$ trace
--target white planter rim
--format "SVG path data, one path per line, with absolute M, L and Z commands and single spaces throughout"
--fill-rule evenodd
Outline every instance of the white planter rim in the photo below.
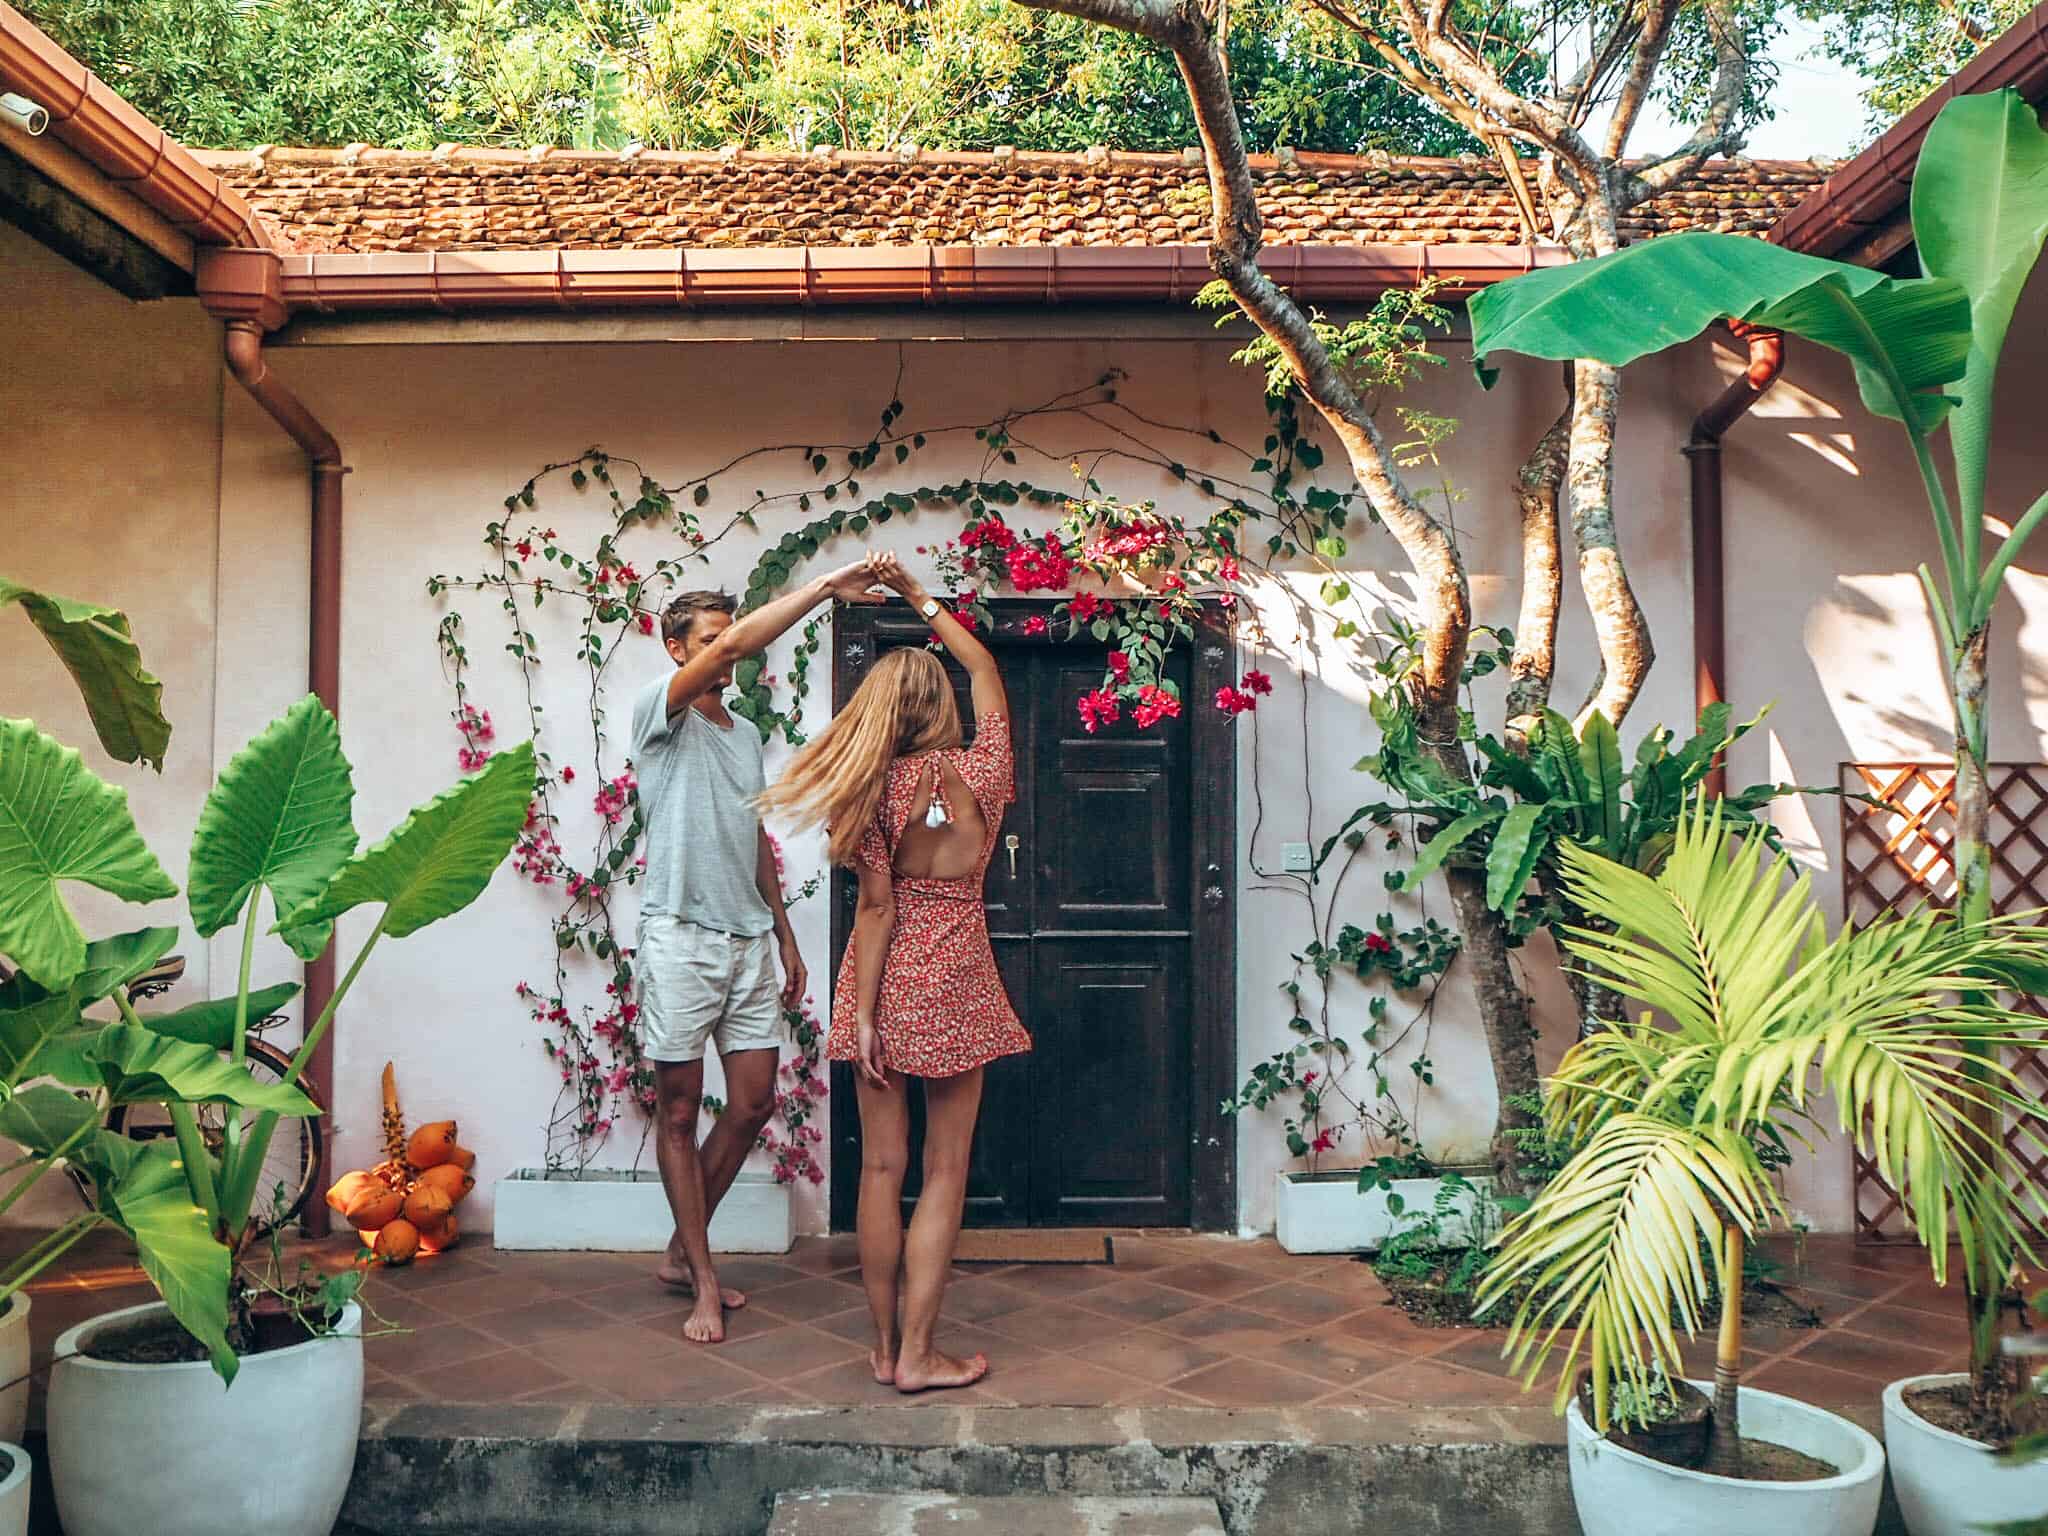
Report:
M 1695 1483 L 1708 1487 L 1771 1487 L 1808 1493 L 1826 1493 L 1849 1488 L 1868 1479 L 1874 1469 L 1882 1470 L 1884 1451 L 1877 1439 L 1848 1419 L 1795 1398 L 1744 1385 L 1739 1388 L 1740 1398 L 1769 1400 L 1815 1416 L 1829 1418 L 1845 1430 L 1862 1455 L 1854 1466 L 1842 1468 L 1834 1477 L 1765 1483 L 1757 1480 L 1730 1477 L 1674 1466 L 1631 1450 L 1597 1433 L 1579 1409 L 1577 1391 L 1571 1395 L 1566 1414 L 1588 1434 L 1596 1436 L 1602 1454 L 1611 1454 L 1630 1462 L 1656 1469 L 1658 1473 L 1684 1483 Z M 1689 1383 L 1712 1396 L 1712 1382 L 1693 1381 Z
M 24 1290 L 18 1290 L 0 1306 L 0 1325 L 11 1325 L 20 1323 L 27 1317 L 32 1308 L 32 1297 Z M 0 1442 L 1 1446 L 9 1442 Z
M 1942 1442 L 1977 1451 L 1987 1456 L 1996 1456 L 1996 1451 L 1990 1444 L 1946 1429 L 1927 1420 L 1913 1409 L 1905 1400 L 1906 1391 L 1922 1387 L 1948 1386 L 1965 1383 L 1969 1380 L 1967 1373 L 1934 1373 L 1895 1380 L 1886 1386 L 1882 1395 L 1885 1406 L 1894 1407 L 1911 1421 L 1917 1430 Z
M 14 1442 L 0 1441 L 0 1453 L 4 1453 L 11 1462 L 11 1468 L 4 1478 L 0 1478 L 0 1499 L 5 1499 L 31 1476 L 31 1456 L 27 1450 Z
M 114 1310 L 91 1317 L 60 1334 L 53 1349 L 54 1365 L 100 1371 L 146 1373 L 163 1372 L 212 1373 L 211 1361 L 129 1362 L 103 1360 L 84 1355 L 80 1348 L 92 1334 L 121 1323 L 140 1320 L 151 1314 L 170 1315 L 167 1304 L 157 1301 Z M 361 1334 L 362 1312 L 359 1303 L 349 1302 L 344 1309 L 333 1336 L 315 1338 L 284 1348 L 241 1357 L 244 1363 L 253 1360 L 284 1360 L 333 1342 L 335 1338 Z

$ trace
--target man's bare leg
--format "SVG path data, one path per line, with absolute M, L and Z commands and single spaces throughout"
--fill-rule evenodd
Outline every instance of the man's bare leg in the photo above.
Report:
M 902 1188 L 907 1169 L 909 1125 L 905 1079 L 890 1071 L 886 1087 L 875 1087 L 863 1074 L 856 1074 L 863 1157 L 857 1212 L 858 1247 L 875 1336 L 870 1363 L 878 1383 L 894 1383 L 901 1342 L 898 1329 L 899 1271 L 903 1253 Z
M 726 1079 L 726 1107 L 696 1153 L 703 1183 L 706 1228 L 773 1112 L 775 1076 L 780 1062 L 780 1048 L 731 1052 L 721 1057 Z M 695 1289 L 679 1225 L 655 1274 L 662 1282 L 691 1292 Z M 723 1307 L 734 1310 L 747 1304 L 745 1294 L 733 1288 L 722 1288 Z
M 708 1247 L 705 1184 L 695 1134 L 701 1107 L 703 1071 L 702 1061 L 679 1063 L 654 1063 L 657 1095 L 656 1120 L 657 1162 L 675 1223 L 671 1256 L 680 1244 L 682 1262 L 693 1288 L 696 1303 L 684 1326 L 685 1337 L 697 1343 L 719 1343 L 724 1339 L 723 1311 L 716 1273 Z
M 966 1178 L 982 1087 L 982 1068 L 950 1077 L 924 1080 L 926 1114 L 923 1182 L 904 1248 L 904 1328 L 893 1382 L 901 1392 L 970 1385 L 987 1374 L 990 1362 L 980 1353 L 965 1362 L 937 1351 L 932 1340 L 962 1221 Z

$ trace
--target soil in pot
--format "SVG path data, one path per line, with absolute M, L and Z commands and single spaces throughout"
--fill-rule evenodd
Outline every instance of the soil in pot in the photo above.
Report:
M 1693 1471 L 1705 1471 L 1712 1438 L 1711 1398 L 1682 1379 L 1669 1384 L 1678 1406 L 1675 1414 L 1646 1424 L 1610 1427 L 1606 1440 L 1661 1464 Z M 1742 1442 L 1742 1466 L 1733 1476 L 1745 1481 L 1796 1482 L 1836 1477 L 1841 1469 L 1825 1461 L 1771 1441 L 1745 1436 Z M 1583 1376 L 1578 1391 L 1580 1411 L 1590 1425 L 1594 1416 L 1590 1385 Z
M 1477 1284 L 1467 1249 L 1408 1249 L 1401 1253 L 1398 1264 L 1381 1264 L 1371 1255 L 1359 1255 L 1359 1261 L 1373 1265 L 1375 1274 L 1387 1288 L 1391 1301 L 1420 1326 L 1435 1328 L 1484 1328 L 1504 1326 L 1524 1299 L 1521 1292 L 1502 1298 L 1482 1320 L 1471 1315 Z M 1823 1325 L 1822 1312 L 1766 1280 L 1744 1287 L 1743 1320 L 1750 1326 L 1813 1330 Z M 1702 1329 L 1712 1328 L 1719 1320 L 1718 1298 L 1711 1300 L 1701 1319 Z
M 163 1364 L 207 1361 L 207 1348 L 166 1313 L 94 1332 L 81 1353 L 92 1359 L 125 1364 Z M 284 1297 L 266 1294 L 250 1298 L 229 1325 L 228 1342 L 238 1356 L 247 1357 L 292 1347 L 319 1336 Z M 309 1296 L 298 1304 L 312 1313 L 318 1310 Z
M 2021 1436 L 2048 1433 L 2048 1395 L 2036 1392 L 2022 1393 L 2012 1404 L 2007 1424 L 1983 1424 L 1971 1413 L 1969 1383 L 1961 1382 L 1951 1384 L 1915 1387 L 1902 1394 L 1906 1408 L 1934 1427 L 1998 1448 Z

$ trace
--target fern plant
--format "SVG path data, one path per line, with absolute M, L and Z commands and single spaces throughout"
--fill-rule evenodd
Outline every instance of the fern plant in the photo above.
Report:
M 1580 1149 L 1505 1232 L 1477 1299 L 1483 1310 L 1521 1291 L 1506 1347 L 1518 1374 L 1532 1384 L 1556 1350 L 1565 1352 L 1556 1405 L 1562 1412 L 1582 1362 L 1589 1365 L 1596 1427 L 1610 1427 L 1617 1381 L 1647 1392 L 1656 1369 L 1680 1371 L 1679 1333 L 1696 1334 L 1710 1297 L 1721 1297 L 1709 1470 L 1733 1475 L 1742 1463 L 1738 1411 L 1743 1271 L 1747 1249 L 1783 1215 L 1762 1151 L 1807 1118 L 1815 1079 L 1831 1094 L 1842 1133 L 1855 1136 L 1895 1189 L 1945 1283 L 1949 1234 L 1961 1238 L 1966 1268 L 1987 1248 L 2025 1252 L 2007 1192 L 2013 1154 L 1970 1115 L 1988 1109 L 1993 1123 L 2026 1100 L 2018 1080 L 1997 1062 L 2001 1049 L 2038 1038 L 2039 1022 L 1987 1000 L 1988 984 L 2009 973 L 2016 951 L 2039 963 L 2048 935 L 2009 919 L 1966 925 L 1934 912 L 1891 919 L 1828 940 L 1809 882 L 1759 834 L 1737 835 L 1718 802 L 1701 802 L 1676 822 L 1670 852 L 1653 876 L 1566 841 L 1557 849 L 1565 892 L 1589 922 L 1565 930 L 1564 943 L 1590 977 L 1646 1010 L 1574 1045 L 1545 1089 L 1545 1123 Z

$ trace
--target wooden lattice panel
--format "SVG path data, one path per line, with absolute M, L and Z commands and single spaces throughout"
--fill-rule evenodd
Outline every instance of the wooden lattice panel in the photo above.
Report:
M 1944 908 L 1954 901 L 1954 772 L 1952 763 L 1843 763 L 1840 767 L 1844 920 L 1859 925 L 1890 912 L 1905 912 L 1928 902 Z M 1993 907 L 1997 912 L 2026 912 L 2048 907 L 2048 765 L 1997 762 L 1989 768 Z M 1898 1196 L 1861 1152 L 1851 1149 L 1856 1237 L 1866 1243 L 1910 1240 Z M 2006 1140 L 2017 1160 L 2023 1205 L 2038 1219 L 2048 1203 L 2048 1157 L 2040 1143 L 2048 1133 L 2048 1118 L 2029 1116 L 2008 1126 Z M 2048 1062 L 2038 1050 L 2018 1051 L 2013 1067 L 2037 1100 L 2048 1100 Z M 2048 1019 L 2042 998 L 2014 997 L 2018 1005 Z

